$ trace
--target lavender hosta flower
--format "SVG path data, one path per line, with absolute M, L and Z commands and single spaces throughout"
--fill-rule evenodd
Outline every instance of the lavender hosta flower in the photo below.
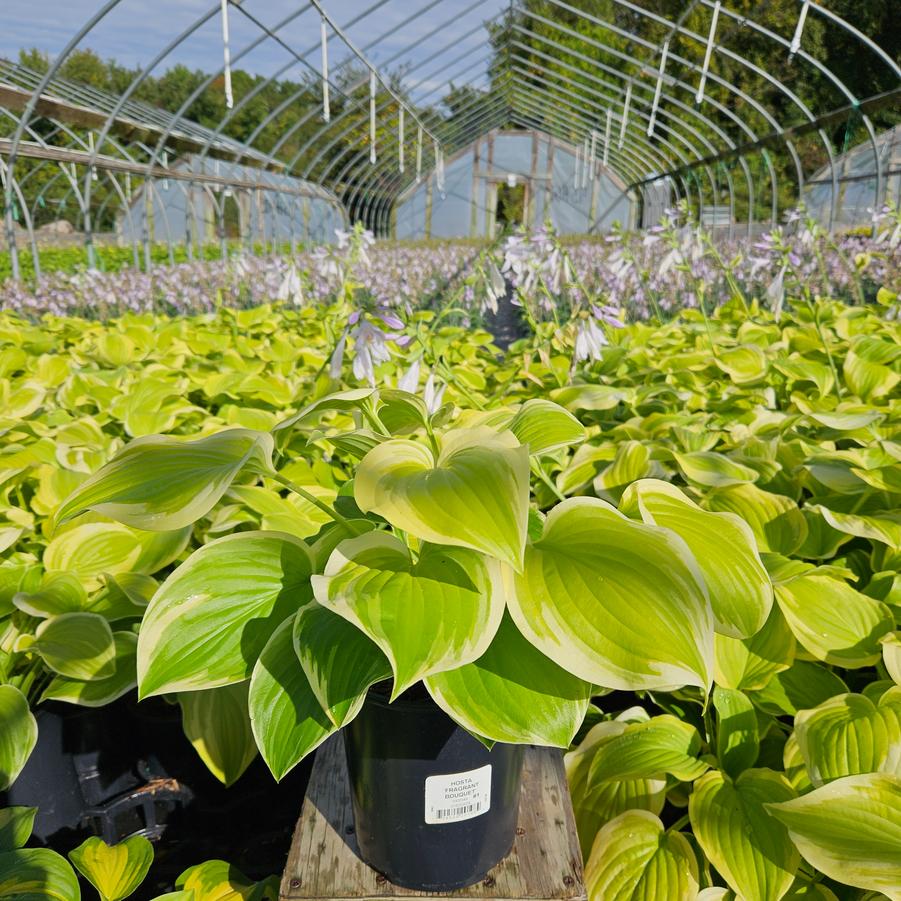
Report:
M 773 315 L 777 320 L 780 318 L 785 296 L 784 280 L 787 267 L 783 265 L 778 274 L 768 288 L 766 294 Z
M 430 372 L 423 390 L 423 398 L 429 415 L 436 413 L 441 406 L 446 388 L 446 384 L 437 382 L 432 372 Z
M 296 306 L 301 306 L 304 301 L 301 278 L 295 266 L 292 262 L 280 286 L 276 296 L 279 301 L 292 303 Z
M 598 360 L 602 358 L 603 347 L 609 344 L 604 333 L 598 326 L 594 319 L 582 319 L 578 324 L 575 342 L 575 358 L 577 362 L 588 360 Z
M 418 357 L 403 375 L 398 378 L 397 385 L 397 389 L 413 394 L 417 393 L 420 373 L 421 363 Z
M 352 366 L 353 373 L 358 380 L 366 380 L 370 385 L 375 386 L 375 366 L 390 359 L 390 353 L 388 349 L 386 333 L 372 324 L 369 320 L 363 318 L 350 334 L 354 341 L 354 354 Z
M 608 304 L 600 306 L 592 303 L 591 311 L 594 318 L 614 328 L 624 328 L 624 323 L 622 320 L 622 311 L 618 308 L 612 305 Z

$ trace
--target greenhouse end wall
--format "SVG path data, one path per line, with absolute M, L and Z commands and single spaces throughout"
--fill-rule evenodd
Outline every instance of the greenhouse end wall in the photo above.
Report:
M 536 131 L 491 131 L 446 161 L 443 190 L 439 189 L 435 172 L 400 196 L 395 209 L 394 234 L 399 239 L 493 237 L 497 230 L 496 214 L 497 188 L 515 177 L 515 183 L 526 185 L 524 224 L 534 227 L 549 219 L 560 234 L 572 234 L 608 231 L 616 221 L 625 227 L 635 227 L 638 205 L 622 180 L 598 161 L 585 160 L 580 149 Z

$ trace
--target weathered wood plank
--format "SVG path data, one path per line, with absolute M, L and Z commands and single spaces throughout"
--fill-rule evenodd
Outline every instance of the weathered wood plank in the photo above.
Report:
M 478 884 L 449 893 L 426 893 L 395 886 L 366 865 L 358 855 L 353 826 L 350 791 L 342 738 L 339 734 L 319 749 L 290 850 L 279 896 L 285 901 L 341 901 L 348 898 L 369 901 L 441 896 L 462 899 L 495 899 L 499 901 L 582 901 L 585 897 L 580 850 L 561 755 L 549 749 L 528 748 L 525 756 L 523 785 L 517 833 L 511 853 Z

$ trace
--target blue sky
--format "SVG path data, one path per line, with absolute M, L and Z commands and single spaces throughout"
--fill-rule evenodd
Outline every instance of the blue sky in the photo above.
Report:
M 423 82 L 416 95 L 445 88 L 448 80 L 480 82 L 488 49 L 484 27 L 471 36 L 465 34 L 508 6 L 502 0 L 386 0 L 378 9 L 350 28 L 347 35 L 361 48 L 402 25 L 394 34 L 385 36 L 367 55 L 376 66 L 400 66 L 413 67 L 410 83 Z M 207 12 L 218 9 L 218 0 L 121 0 L 80 44 L 130 66 L 148 64 L 169 42 Z M 103 0 L 0 0 L 0 57 L 15 59 L 20 48 L 35 46 L 55 56 L 77 32 L 104 5 Z M 177 62 L 209 71 L 222 65 L 221 23 L 217 13 L 160 63 L 158 72 Z M 285 75 L 292 78 L 305 71 L 302 64 L 293 62 L 290 52 L 269 39 L 235 65 L 268 76 L 290 63 Z M 281 31 L 287 46 L 300 53 L 318 45 L 318 18 L 310 8 Z M 306 0 L 244 0 L 243 8 L 270 27 L 307 5 Z M 379 0 L 324 0 L 324 7 L 341 27 Z M 237 9 L 230 13 L 233 55 L 261 32 Z M 330 41 L 332 69 L 344 54 L 336 37 Z M 415 50 L 406 51 L 411 43 L 430 34 L 439 24 L 443 27 Z M 319 69 L 319 49 L 306 58 Z M 448 68 L 443 67 L 469 51 L 473 53 Z M 418 12 L 422 13 L 411 22 L 401 23 Z

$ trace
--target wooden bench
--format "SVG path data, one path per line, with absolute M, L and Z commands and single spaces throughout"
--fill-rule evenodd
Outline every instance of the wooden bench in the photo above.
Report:
M 545 900 L 582 901 L 586 899 L 580 850 L 560 751 L 529 747 L 525 753 L 523 786 L 516 839 L 510 854 L 479 883 L 450 893 L 427 893 L 395 886 L 360 860 L 355 839 L 348 778 L 342 737 L 339 733 L 319 748 L 281 883 L 280 898 L 284 901 L 332 901 L 445 897 L 464 899 L 503 899 L 507 901 Z

